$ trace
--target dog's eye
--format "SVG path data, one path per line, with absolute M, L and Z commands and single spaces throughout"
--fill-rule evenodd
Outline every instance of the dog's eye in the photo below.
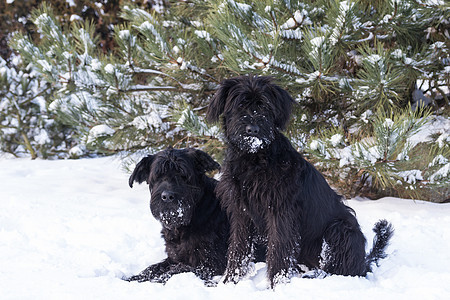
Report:
M 256 103 L 258 109 L 263 111 L 266 112 L 270 112 L 272 109 L 266 102 L 262 101 L 258 101 L 257 104 Z
M 179 174 L 178 174 L 181 179 L 185 181 L 188 180 L 189 176 L 184 170 L 180 169 L 179 172 Z

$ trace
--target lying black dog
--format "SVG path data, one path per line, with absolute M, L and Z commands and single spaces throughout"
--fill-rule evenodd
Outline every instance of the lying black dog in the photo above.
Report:
M 153 215 L 163 226 L 162 232 L 168 257 L 161 262 L 150 266 L 137 275 L 128 278 L 129 281 L 148 281 L 165 283 L 172 275 L 187 272 L 192 272 L 207 282 L 214 276 L 223 274 L 226 266 L 226 254 L 229 235 L 229 224 L 225 213 L 221 208 L 214 192 L 217 181 L 206 176 L 205 172 L 219 169 L 219 165 L 209 155 L 202 151 L 193 149 L 185 149 L 179 150 L 170 148 L 153 155 L 147 156 L 139 162 L 129 179 L 130 188 L 136 182 L 141 183 L 146 181 L 149 186 L 151 195 L 150 208 Z
M 223 81 L 208 107 L 207 116 L 210 122 L 221 120 L 227 147 L 221 178 L 216 189 L 217 195 L 230 218 L 230 240 L 227 267 L 224 281 L 236 282 L 247 273 L 249 258 L 253 253 L 255 236 L 260 236 L 267 242 L 267 267 L 268 277 L 272 285 L 289 278 L 293 273 L 302 272 L 300 265 L 321 269 L 328 273 L 335 274 L 364 276 L 370 269 L 371 263 L 385 256 L 384 251 L 393 232 L 391 225 L 384 220 L 378 222 L 373 229 L 376 233 L 373 248 L 369 254 L 364 253 L 366 241 L 361 231 L 352 209 L 343 204 L 341 196 L 335 193 L 327 183 L 322 175 L 293 148 L 289 141 L 281 132 L 286 128 L 294 101 L 286 91 L 275 85 L 269 77 L 243 76 Z

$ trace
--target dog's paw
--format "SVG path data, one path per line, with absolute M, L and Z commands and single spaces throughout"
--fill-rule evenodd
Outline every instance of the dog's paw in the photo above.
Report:
M 235 284 L 236 284 L 243 278 L 247 276 L 255 275 L 256 273 L 255 269 L 255 265 L 254 263 L 244 262 L 238 267 L 229 268 L 227 269 L 222 281 L 223 283 L 227 283 L 231 282 Z
M 222 280 L 221 281 L 226 284 L 228 283 L 232 283 L 237 284 L 242 277 L 243 277 L 241 270 L 237 269 L 233 270 L 235 271 L 227 271 Z
M 291 280 L 292 274 L 293 273 L 285 270 L 281 270 L 281 271 L 277 273 L 272 277 L 271 282 L 271 286 L 272 290 L 277 285 L 282 284 L 286 284 L 290 282 Z
M 329 274 L 326 272 L 320 269 L 315 269 L 304 273 L 301 277 L 303 278 L 312 279 L 322 279 L 328 276 Z
M 217 286 L 219 282 L 219 280 L 211 279 L 206 280 L 204 281 L 204 285 L 207 287 L 217 287 Z
M 223 284 L 232 283 L 237 284 L 237 282 L 238 282 L 240 278 L 238 276 L 234 275 L 231 275 L 227 274 L 222 278 L 221 282 L 225 283 Z
M 130 282 L 132 281 L 143 282 L 148 282 L 165 284 L 170 278 L 172 276 L 168 274 L 163 274 L 159 276 L 154 276 L 152 277 L 145 274 L 138 274 L 140 275 L 136 275 L 126 278 L 122 278 L 125 280 Z
M 140 275 L 135 275 L 128 277 L 123 277 L 122 280 L 129 281 L 129 282 L 134 281 L 142 282 L 149 281 L 149 278 L 146 276 L 139 274 Z

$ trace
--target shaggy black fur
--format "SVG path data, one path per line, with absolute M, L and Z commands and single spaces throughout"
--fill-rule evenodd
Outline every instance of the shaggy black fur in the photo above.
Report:
M 227 148 L 221 178 L 216 189 L 217 194 L 230 219 L 230 238 L 227 267 L 224 281 L 236 282 L 247 273 L 249 261 L 253 253 L 255 236 L 263 237 L 267 245 L 267 267 L 268 277 L 273 287 L 277 282 L 286 280 L 294 273 L 303 272 L 300 268 L 301 264 L 314 269 L 323 269 L 326 273 L 364 276 L 370 269 L 370 264 L 385 256 L 384 251 L 393 232 L 390 224 L 383 220 L 375 225 L 376 235 L 372 251 L 366 257 L 365 248 L 366 241 L 361 231 L 352 209 L 343 204 L 341 197 L 332 190 L 321 174 L 294 149 L 288 140 L 280 131 L 285 129 L 291 113 L 293 101 L 288 93 L 273 83 L 269 77 L 243 76 L 223 81 L 208 107 L 207 116 L 209 122 L 217 122 L 222 116 L 222 126 L 227 144 Z
M 226 259 L 227 243 L 229 236 L 229 224 L 225 212 L 221 209 L 219 202 L 214 193 L 217 181 L 206 176 L 204 172 L 214 170 L 220 167 L 210 156 L 200 150 L 190 149 L 179 150 L 170 148 L 153 155 L 147 156 L 139 162 L 129 179 L 130 188 L 136 182 L 141 183 L 146 181 L 149 186 L 151 195 L 150 208 L 153 215 L 163 226 L 162 233 L 165 243 L 168 257 L 161 262 L 150 266 L 137 275 L 128 278 L 129 281 L 139 281 L 166 282 L 172 275 L 185 272 L 193 272 L 202 279 L 208 281 L 214 276 L 223 274 L 226 266 Z

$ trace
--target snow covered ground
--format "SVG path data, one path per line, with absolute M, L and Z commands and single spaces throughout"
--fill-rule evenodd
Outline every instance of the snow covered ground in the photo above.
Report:
M 0 158 L 0 299 L 260 299 L 441 299 L 450 299 L 450 204 L 438 204 L 389 198 L 373 201 L 359 199 L 349 200 L 348 204 L 355 209 L 362 228 L 368 239 L 370 248 L 373 235 L 371 228 L 378 219 L 385 218 L 393 223 L 396 231 L 388 250 L 389 256 L 366 278 L 331 276 L 324 279 L 309 279 L 293 278 L 290 283 L 277 286 L 274 291 L 267 288 L 264 263 L 257 264 L 253 274 L 236 285 L 231 284 L 206 287 L 192 274 L 182 274 L 172 277 L 167 284 L 127 282 L 120 279 L 124 276 L 135 274 L 151 264 L 159 261 L 165 257 L 163 241 L 160 237 L 160 225 L 151 215 L 148 207 L 149 193 L 146 185 L 136 185 L 132 190 L 127 186 L 128 175 L 120 170 L 120 161 L 109 158 L 52 161 Z

